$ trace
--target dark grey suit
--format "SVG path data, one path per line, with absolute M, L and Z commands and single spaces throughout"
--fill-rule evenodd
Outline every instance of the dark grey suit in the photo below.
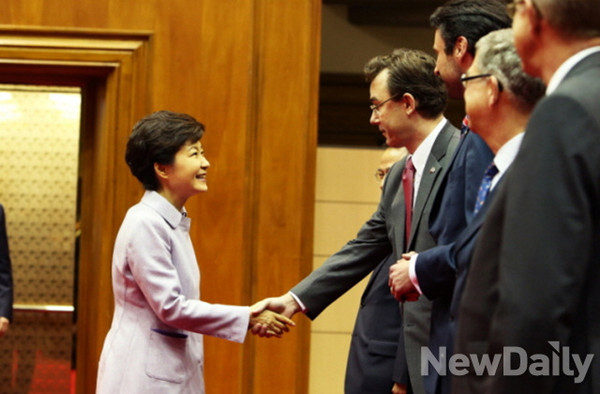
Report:
M 588 353 L 595 355 L 584 381 L 576 385 L 573 377 L 563 373 L 558 376 L 533 376 L 529 372 L 519 376 L 505 376 L 500 372 L 494 376 L 478 377 L 473 369 L 466 377 L 455 377 L 453 387 L 455 393 L 600 393 L 600 299 L 600 52 L 583 60 L 572 69 L 554 92 L 540 102 L 531 116 L 520 151 L 491 204 L 476 245 L 459 312 L 456 353 L 500 353 L 508 346 L 522 347 L 530 357 L 536 353 L 551 357 L 557 353 L 564 354 L 563 346 L 569 347 L 570 355 L 578 354 L 583 361 Z M 550 345 L 550 340 L 559 342 L 560 353 Z
M 371 218 L 360 229 L 356 238 L 347 243 L 342 249 L 333 255 L 320 267 L 290 290 L 303 302 L 307 309 L 307 316 L 312 319 L 316 318 L 325 308 L 371 272 L 390 254 L 398 256 L 408 249 L 405 243 L 405 219 L 404 196 L 402 190 L 402 172 L 405 160 L 394 165 L 387 176 L 378 208 Z M 436 140 L 428 159 L 418 192 L 413 214 L 412 234 L 409 242 L 411 250 L 424 250 L 436 245 L 429 232 L 429 213 L 459 140 L 459 130 L 447 123 Z M 411 303 L 405 310 L 405 338 L 399 351 L 401 362 L 406 362 L 405 355 L 414 363 L 418 363 L 420 358 L 420 346 L 427 344 L 429 323 L 430 303 L 423 298 L 421 301 Z M 417 392 L 422 392 L 422 377 L 416 375 Z M 360 371 L 347 371 L 347 374 L 364 373 Z M 362 365 L 362 369 L 369 369 L 371 365 Z
M 4 209 L 2 205 L 0 205 L 0 317 L 5 317 L 11 321 L 12 321 L 13 302 L 13 287 L 11 265 L 6 228 Z
M 377 266 L 369 280 L 361 299 L 360 305 L 352 335 L 346 370 L 345 389 L 345 394 L 389 394 L 393 385 L 393 372 L 394 362 L 398 349 L 398 340 L 402 332 L 402 322 L 399 310 L 398 303 L 391 294 L 388 284 L 388 274 L 390 266 L 396 262 L 396 255 L 390 255 Z

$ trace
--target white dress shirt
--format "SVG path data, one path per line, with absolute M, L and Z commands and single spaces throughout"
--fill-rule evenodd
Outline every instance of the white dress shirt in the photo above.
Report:
M 519 150 L 525 132 L 521 132 L 513 137 L 502 146 L 497 152 L 493 160 L 494 163 L 498 169 L 498 173 L 494 177 L 491 182 L 490 191 L 497 185 L 499 181 L 506 172 L 514 160 Z M 418 254 L 411 255 L 409 266 L 409 274 L 411 281 L 420 294 L 422 294 L 416 273 L 416 266 L 418 259 Z

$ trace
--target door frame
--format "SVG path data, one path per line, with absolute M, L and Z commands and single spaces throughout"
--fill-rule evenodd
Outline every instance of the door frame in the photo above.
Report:
M 94 392 L 99 358 L 104 338 L 111 322 L 113 309 L 110 273 L 113 241 L 122 217 L 129 206 L 139 199 L 141 190 L 132 177 L 119 176 L 128 172 L 124 159 L 125 144 L 134 121 L 147 113 L 151 106 L 147 95 L 151 66 L 152 32 L 130 32 L 81 29 L 25 28 L 0 26 L 0 83 L 80 86 L 82 90 L 81 152 L 80 157 L 81 195 L 81 231 L 77 291 L 77 393 Z

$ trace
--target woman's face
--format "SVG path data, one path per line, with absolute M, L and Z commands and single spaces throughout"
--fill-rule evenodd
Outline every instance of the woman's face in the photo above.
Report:
M 176 154 L 172 165 L 166 166 L 166 171 L 168 174 L 162 187 L 168 188 L 171 193 L 176 195 L 184 200 L 200 192 L 208 191 L 206 174 L 210 164 L 206 158 L 200 141 L 195 142 L 188 142 L 182 146 Z

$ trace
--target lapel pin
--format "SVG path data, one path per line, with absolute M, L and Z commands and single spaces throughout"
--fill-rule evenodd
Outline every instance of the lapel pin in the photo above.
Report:
M 436 170 L 436 168 L 435 167 L 431 167 L 429 171 L 430 174 L 433 174 Z

